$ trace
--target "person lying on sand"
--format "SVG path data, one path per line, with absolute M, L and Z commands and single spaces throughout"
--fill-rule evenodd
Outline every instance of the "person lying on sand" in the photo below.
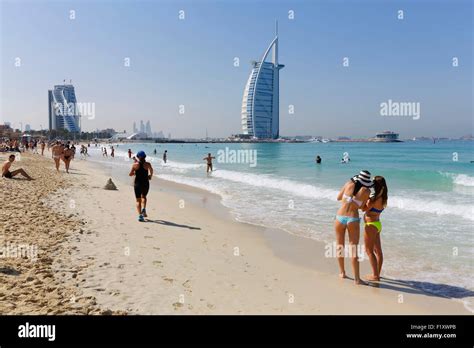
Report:
M 8 160 L 3 163 L 2 170 L 2 177 L 8 178 L 10 179 L 19 174 L 20 174 L 29 180 L 33 180 L 22 168 L 12 171 L 10 171 L 11 166 L 12 164 L 15 160 L 15 155 L 10 155 Z

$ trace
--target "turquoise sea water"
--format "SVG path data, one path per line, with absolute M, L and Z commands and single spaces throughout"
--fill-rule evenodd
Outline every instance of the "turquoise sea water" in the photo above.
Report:
M 474 256 L 474 162 L 474 141 L 442 141 L 435 144 L 428 142 L 380 143 L 315 143 L 293 144 L 286 143 L 262 144 L 119 144 L 115 159 L 103 159 L 99 149 L 91 148 L 91 160 L 109 163 L 118 170 L 128 170 L 130 164 L 125 152 L 130 147 L 135 154 L 138 150 L 145 150 L 154 166 L 158 177 L 208 190 L 221 196 L 223 204 L 229 207 L 238 220 L 260 225 L 284 229 L 289 233 L 326 242 L 334 242 L 333 219 L 339 203 L 335 200 L 340 187 L 351 177 L 363 169 L 386 178 L 389 189 L 388 207 L 381 216 L 383 224 L 382 240 L 385 257 L 384 269 L 386 275 L 409 281 L 422 289 L 463 300 L 468 308 L 472 308 Z M 227 149 L 229 154 L 234 150 L 248 150 L 247 154 L 256 154 L 256 162 L 238 163 L 222 162 L 219 154 Z M 209 152 L 215 156 L 215 172 L 206 176 L 204 156 Z M 351 160 L 347 165 L 339 163 L 346 151 Z M 168 149 L 168 164 L 162 163 L 162 152 Z M 315 164 L 316 155 L 322 156 L 322 165 Z M 155 148 L 158 155 L 152 155 Z

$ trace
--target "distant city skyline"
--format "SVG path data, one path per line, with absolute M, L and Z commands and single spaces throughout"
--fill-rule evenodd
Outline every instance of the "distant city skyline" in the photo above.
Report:
M 280 79 L 280 136 L 307 135 L 366 137 L 385 130 L 396 131 L 402 139 L 417 136 L 442 136 L 458 138 L 473 131 L 472 72 L 472 2 L 467 0 L 439 1 L 316 1 L 197 1 L 175 3 L 171 1 L 119 1 L 115 2 L 85 1 L 1 1 L 0 6 L 1 63 L 0 122 L 8 121 L 14 126 L 30 124 L 32 129 L 48 128 L 48 112 L 45 95 L 58 81 L 73 80 L 79 102 L 94 103 L 96 117 L 82 117 L 83 131 L 111 128 L 128 130 L 134 121 L 145 118 L 176 138 L 205 138 L 207 129 L 211 137 L 224 137 L 242 132 L 241 118 L 242 90 L 248 79 L 249 65 L 267 45 L 276 19 L 280 27 L 280 58 L 286 67 Z M 382 116 L 380 105 L 389 101 L 400 103 L 418 103 L 421 117 Z

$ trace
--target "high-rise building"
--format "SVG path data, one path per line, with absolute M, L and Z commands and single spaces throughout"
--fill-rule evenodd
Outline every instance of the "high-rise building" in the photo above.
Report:
M 152 133 L 150 121 L 148 120 L 146 124 L 145 130 L 145 134 L 146 133 L 148 137 L 152 137 L 153 134 Z
M 136 122 L 133 122 L 133 133 L 137 133 L 138 131 L 137 127 L 136 126 Z
M 285 66 L 278 63 L 278 30 L 277 28 L 275 37 L 263 55 L 260 61 L 253 62 L 253 67 L 245 87 L 242 104 L 241 118 L 243 134 L 260 139 L 275 139 L 279 137 L 279 70 Z M 272 51 L 271 60 L 267 61 L 270 53 Z
M 145 127 L 143 121 L 144 120 L 140 120 L 140 133 L 145 133 Z
M 31 127 L 30 124 L 25 124 L 25 132 L 27 132 L 31 131 Z
M 58 130 L 65 129 L 71 132 L 80 132 L 80 115 L 77 107 L 77 103 L 74 86 L 71 84 L 55 85 L 53 90 L 48 90 L 49 130 Z

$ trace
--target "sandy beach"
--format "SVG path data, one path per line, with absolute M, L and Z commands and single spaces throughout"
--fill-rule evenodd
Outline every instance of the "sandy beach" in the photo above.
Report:
M 470 314 L 460 302 L 428 294 L 409 286 L 406 281 L 387 279 L 369 286 L 355 286 L 350 279 L 338 279 L 335 259 L 324 256 L 324 244 L 309 239 L 293 236 L 283 231 L 237 222 L 227 209 L 221 205 L 219 197 L 202 190 L 154 178 L 151 182 L 147 222 L 136 222 L 132 181 L 123 176 L 112 178 L 119 190 L 103 190 L 109 176 L 106 169 L 78 158 L 71 163 L 71 174 L 55 174 L 52 160 L 36 155 L 25 154 L 15 166 L 25 168 L 36 180 L 32 181 L 4 179 L 0 181 L 3 205 L 0 223 L 4 245 L 8 243 L 37 246 L 37 260 L 11 256 L 1 258 L 0 313 L 5 314 L 216 314 Z M 363 261 L 360 274 L 369 274 L 368 261 Z M 350 274 L 350 265 L 347 259 L 346 266 Z
M 0 182 L 2 207 L 0 211 L 0 287 L 0 314 L 97 314 L 110 312 L 99 308 L 94 298 L 83 294 L 76 278 L 78 272 L 85 265 L 69 262 L 73 247 L 65 242 L 68 236 L 80 233 L 85 223 L 82 219 L 77 219 L 75 214 L 62 215 L 51 210 L 44 203 L 48 196 L 56 194 L 71 184 L 72 178 L 67 176 L 55 173 L 51 162 L 37 156 L 23 154 L 15 164 L 15 168 L 22 167 L 36 179 L 30 182 L 22 178 L 8 179 L 2 178 Z M 6 155 L 1 153 L 0 158 L 2 162 L 6 159 Z

